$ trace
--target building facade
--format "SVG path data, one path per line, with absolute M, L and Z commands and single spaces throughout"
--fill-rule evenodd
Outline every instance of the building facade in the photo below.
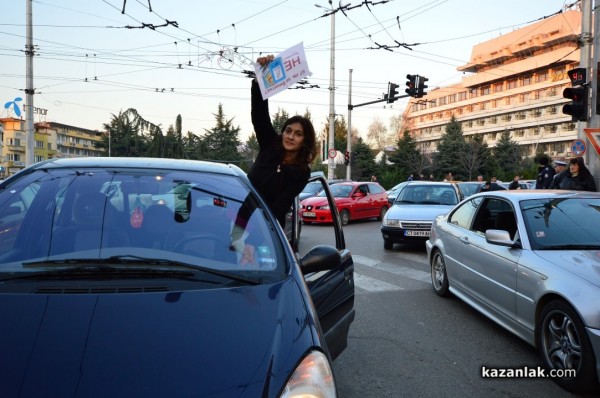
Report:
M 78 157 L 103 156 L 105 151 L 96 147 L 95 143 L 102 140 L 104 133 L 98 131 L 85 129 L 53 122 L 35 123 L 34 144 L 34 162 L 37 162 L 58 157 Z M 3 131 L 0 147 L 0 179 L 6 178 L 26 167 L 26 120 L 12 118 L 0 118 Z
M 464 136 L 482 135 L 489 147 L 494 147 L 503 132 L 508 131 L 512 140 L 522 147 L 524 156 L 532 156 L 539 152 L 544 152 L 554 158 L 565 158 L 571 156 L 570 148 L 573 140 L 577 138 L 577 124 L 571 121 L 571 116 L 562 113 L 562 105 L 569 101 L 562 97 L 563 89 L 572 85 L 566 71 L 579 66 L 580 52 L 578 43 L 581 30 L 581 11 L 570 10 L 474 46 L 469 63 L 457 68 L 466 74 L 459 83 L 430 90 L 425 97 L 419 99 L 411 98 L 404 112 L 402 132 L 408 130 L 424 154 L 436 152 L 437 142 L 445 132 L 445 125 L 454 117 L 461 124 Z

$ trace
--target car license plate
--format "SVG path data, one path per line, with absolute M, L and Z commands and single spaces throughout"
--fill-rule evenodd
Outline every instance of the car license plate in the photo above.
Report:
M 303 212 L 303 216 L 306 217 L 316 217 L 316 214 L 313 212 Z
M 428 237 L 430 236 L 430 232 L 429 230 L 425 231 L 412 230 L 409 230 L 405 231 L 405 236 L 424 237 Z

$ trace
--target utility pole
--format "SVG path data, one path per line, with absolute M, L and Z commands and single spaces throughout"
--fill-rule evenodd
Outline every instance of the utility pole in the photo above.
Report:
M 600 50 L 600 38 L 598 34 L 600 27 L 600 12 L 598 2 L 596 0 L 596 8 L 593 12 L 594 25 L 593 50 L 593 59 L 590 66 L 589 75 L 592 95 L 590 103 L 591 105 L 591 117 L 587 123 L 587 127 L 592 128 L 596 128 L 600 127 L 600 107 L 598 103 L 599 99 L 598 94 L 600 75 L 600 56 L 598 53 Z M 591 147 L 588 142 L 589 151 L 587 151 L 586 162 L 590 171 L 595 178 L 597 188 L 600 188 L 600 161 L 599 157 L 591 153 Z M 591 0 L 583 0 L 582 6 L 589 10 L 590 18 L 592 20 L 592 7 Z M 578 130 L 578 138 L 582 139 L 579 135 Z M 582 32 L 584 31 L 582 23 Z
M 335 98 L 335 12 L 332 12 L 331 17 L 331 26 L 330 71 L 330 101 L 329 124 L 329 142 L 328 149 L 330 150 L 335 148 L 335 108 L 334 104 Z M 335 165 L 334 158 L 328 155 L 328 179 L 333 179 L 334 178 Z M 328 0 L 331 7 L 332 5 L 332 0 Z
M 24 107 L 26 116 L 26 166 L 31 166 L 34 162 L 34 133 L 35 133 L 33 120 L 34 116 L 33 95 L 34 95 L 33 80 L 33 61 L 34 53 L 32 19 L 32 0 L 26 0 L 26 58 L 26 103 Z
M 352 87 L 352 74 L 353 70 L 349 68 L 349 80 L 348 109 L 348 120 L 347 143 L 347 153 L 350 154 L 350 161 L 347 166 L 346 171 L 346 179 L 351 181 L 351 171 L 352 157 L 353 159 L 352 152 L 352 134 L 351 115 L 352 109 L 351 111 Z

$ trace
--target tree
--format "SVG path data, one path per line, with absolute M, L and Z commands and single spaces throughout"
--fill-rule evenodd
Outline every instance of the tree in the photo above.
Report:
M 464 169 L 457 160 L 459 156 L 464 156 L 466 144 L 462 129 L 460 124 L 453 115 L 450 121 L 446 126 L 445 132 L 441 137 L 437 146 L 437 152 L 434 157 L 434 169 L 436 174 L 440 176 L 447 175 L 450 171 L 456 179 L 464 179 Z
M 377 149 L 383 149 L 389 142 L 388 135 L 388 131 L 386 127 L 379 119 L 375 118 L 369 126 L 367 136 L 367 140 L 371 145 Z
M 421 154 L 417 147 L 417 143 L 407 130 L 405 130 L 402 136 L 397 143 L 397 148 L 390 157 L 390 161 L 394 163 L 398 172 L 406 178 L 412 173 L 421 174 L 430 166 L 427 158 Z
M 275 130 L 279 133 L 283 132 L 282 131 L 283 126 L 288 119 L 289 119 L 289 115 L 286 111 L 279 108 L 276 114 L 272 117 L 272 124 Z
M 458 158 L 464 170 L 464 174 L 468 180 L 473 180 L 477 174 L 481 174 L 490 158 L 491 154 L 487 144 L 483 140 L 483 136 L 479 134 L 466 138 L 464 155 Z
M 358 181 L 362 181 L 369 180 L 371 175 L 376 173 L 377 167 L 374 158 L 373 150 L 363 141 L 361 137 L 358 137 L 356 142 L 353 145 L 351 160 L 352 167 L 351 170 L 351 179 Z
M 108 123 L 103 125 L 108 134 L 101 141 L 96 144 L 96 147 L 103 148 L 108 152 L 109 144 L 110 139 L 110 156 L 123 157 L 159 156 L 162 143 L 162 133 L 160 127 L 142 118 L 135 109 L 131 108 L 124 112 L 120 112 L 119 115 L 112 115 L 112 120 Z M 148 131 L 148 135 L 144 135 L 144 131 Z
M 503 180 L 512 180 L 514 176 L 523 174 L 524 169 L 527 168 L 521 156 L 521 150 L 519 146 L 516 142 L 511 140 L 509 131 L 505 130 L 501 135 L 493 151 L 496 164 L 499 166 L 497 170 L 497 177 Z
M 223 111 L 222 104 L 219 104 L 217 114 L 213 114 L 216 120 L 216 126 L 209 130 L 205 129 L 206 133 L 203 137 L 202 141 L 205 151 L 203 154 L 205 160 L 227 163 L 240 163 L 241 159 L 238 149 L 240 142 L 238 138 L 240 127 L 234 128 L 232 124 L 233 119 L 226 120 Z

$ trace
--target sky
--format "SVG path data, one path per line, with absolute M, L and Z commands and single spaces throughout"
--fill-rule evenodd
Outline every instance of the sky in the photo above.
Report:
M 268 99 L 271 115 L 282 109 L 290 115 L 310 113 L 317 132 L 322 132 L 329 117 L 332 57 L 334 76 L 334 113 L 344 117 L 365 139 L 370 125 L 378 121 L 389 129 L 391 118 L 402 114 L 408 100 L 400 99 L 390 105 L 384 102 L 362 105 L 382 98 L 390 82 L 399 84 L 399 94 L 404 94 L 407 73 L 428 77 L 428 90 L 459 82 L 463 74 L 456 68 L 468 63 L 473 46 L 507 33 L 558 12 L 577 1 L 553 0 L 387 0 L 329 2 L 325 0 L 45 0 L 32 2 L 34 58 L 33 67 L 34 107 L 44 110 L 34 116 L 34 122 L 48 121 L 99 131 L 118 114 L 133 107 L 145 120 L 161 126 L 164 132 L 181 116 L 184 133 L 190 131 L 200 136 L 215 126 L 219 104 L 227 120 L 240 129 L 239 139 L 245 141 L 253 132 L 250 116 L 250 80 L 243 71 L 252 70 L 252 62 L 261 55 L 276 54 L 302 42 L 311 74 L 305 85 L 297 85 Z M 0 19 L 0 103 L 5 104 L 21 96 L 21 110 L 26 100 L 26 0 L 4 2 Z M 15 117 L 13 107 L 1 107 L 0 117 Z M 332 23 L 335 29 L 335 52 L 331 52 Z M 332 19 L 330 10 L 338 10 Z

